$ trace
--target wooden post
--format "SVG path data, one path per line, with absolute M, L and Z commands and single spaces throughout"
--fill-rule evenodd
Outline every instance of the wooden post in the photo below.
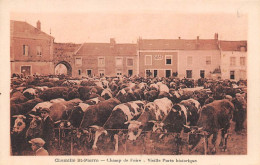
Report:
M 208 140 L 206 136 L 208 135 L 203 135 L 204 139 L 204 155 L 207 155 L 207 142 Z
M 60 137 L 60 132 L 61 134 L 60 129 L 59 127 L 59 147 L 61 147 L 60 139 L 61 141 Z
M 71 138 L 71 148 L 70 146 L 71 150 L 71 155 L 73 155 L 73 138 L 72 133 L 70 134 Z

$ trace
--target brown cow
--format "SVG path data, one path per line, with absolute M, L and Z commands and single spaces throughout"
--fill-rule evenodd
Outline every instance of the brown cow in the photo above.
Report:
M 204 136 L 206 145 L 205 148 L 205 153 L 207 153 L 208 147 L 208 138 L 212 135 L 213 135 L 212 142 L 213 146 L 214 146 L 211 152 L 214 154 L 216 151 L 216 146 L 215 148 L 218 131 L 221 130 L 221 141 L 220 146 L 223 146 L 223 151 L 225 151 L 227 146 L 228 129 L 230 128 L 230 124 L 232 117 L 234 109 L 234 105 L 229 100 L 223 99 L 225 100 L 217 100 L 213 102 L 202 107 L 201 111 L 199 113 L 199 119 L 197 125 L 197 127 L 187 127 L 191 129 L 191 133 L 192 133 L 189 138 L 189 150 L 194 149 L 195 146 L 199 143 L 200 139 Z

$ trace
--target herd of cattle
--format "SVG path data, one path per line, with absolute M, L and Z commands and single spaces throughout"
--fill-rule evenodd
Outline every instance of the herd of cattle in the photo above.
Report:
M 40 112 L 41 108 L 46 108 L 50 109 L 50 116 L 55 124 L 55 128 L 64 129 L 68 130 L 64 136 L 73 136 L 67 132 L 70 130 L 76 130 L 76 143 L 79 143 L 80 139 L 88 139 L 88 145 L 91 144 L 89 150 L 96 150 L 101 136 L 109 136 L 114 146 L 114 153 L 118 153 L 119 141 L 119 133 L 123 132 L 128 141 L 136 141 L 143 132 L 153 132 L 159 134 L 158 138 L 163 138 L 165 134 L 172 133 L 177 133 L 177 138 L 181 139 L 182 133 L 189 133 L 188 143 L 190 151 L 197 145 L 201 138 L 213 136 L 212 142 L 213 146 L 212 153 L 216 152 L 215 144 L 218 132 L 221 131 L 221 144 L 224 151 L 227 145 L 227 137 L 234 108 L 231 99 L 235 97 L 236 93 L 243 93 L 246 100 L 246 81 L 233 82 L 229 80 L 220 81 L 203 79 L 195 80 L 188 79 L 166 78 L 123 77 L 89 78 L 74 79 L 66 77 L 52 76 L 35 76 L 26 78 L 12 77 L 11 82 L 10 102 L 11 126 L 11 146 L 13 155 L 23 155 L 25 147 L 30 139 L 42 136 L 42 130 Z M 60 142 L 61 138 L 56 132 L 55 138 Z M 94 138 L 89 139 L 90 133 Z

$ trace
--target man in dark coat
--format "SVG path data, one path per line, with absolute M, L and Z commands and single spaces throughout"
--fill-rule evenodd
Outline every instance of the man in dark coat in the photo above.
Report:
M 43 132 L 42 138 L 45 142 L 44 148 L 45 147 L 50 153 L 51 145 L 53 144 L 51 144 L 54 138 L 54 123 L 50 116 L 49 117 L 50 110 L 47 108 L 43 108 L 41 111 L 41 116 L 43 119 L 43 130 L 42 134 Z
M 244 129 L 243 124 L 244 123 L 246 116 L 246 103 L 243 97 L 240 93 L 237 93 L 235 99 L 231 102 L 234 104 L 235 108 L 235 110 L 233 116 L 233 120 L 236 124 L 235 125 L 235 131 L 238 132 L 242 131 L 243 127 Z

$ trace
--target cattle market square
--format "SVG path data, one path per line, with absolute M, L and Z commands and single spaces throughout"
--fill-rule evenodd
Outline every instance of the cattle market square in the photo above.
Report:
M 247 41 L 226 41 L 218 39 L 218 33 L 214 34 L 213 39 L 202 39 L 198 36 L 194 39 L 145 39 L 139 38 L 137 43 L 117 43 L 115 39 L 111 38 L 109 43 L 85 43 L 79 44 L 54 42 L 54 37 L 42 31 L 40 21 L 36 22 L 36 27 L 25 22 L 10 20 L 11 35 L 10 54 L 11 73 L 10 96 L 10 137 L 11 155 L 121 155 L 219 155 L 247 155 Z M 172 159 L 155 160 L 151 159 L 147 161 L 177 162 L 186 160 Z M 64 159 L 57 159 L 57 162 L 68 161 Z M 86 158 L 87 162 L 92 161 Z M 187 160 L 192 162 L 196 160 Z

